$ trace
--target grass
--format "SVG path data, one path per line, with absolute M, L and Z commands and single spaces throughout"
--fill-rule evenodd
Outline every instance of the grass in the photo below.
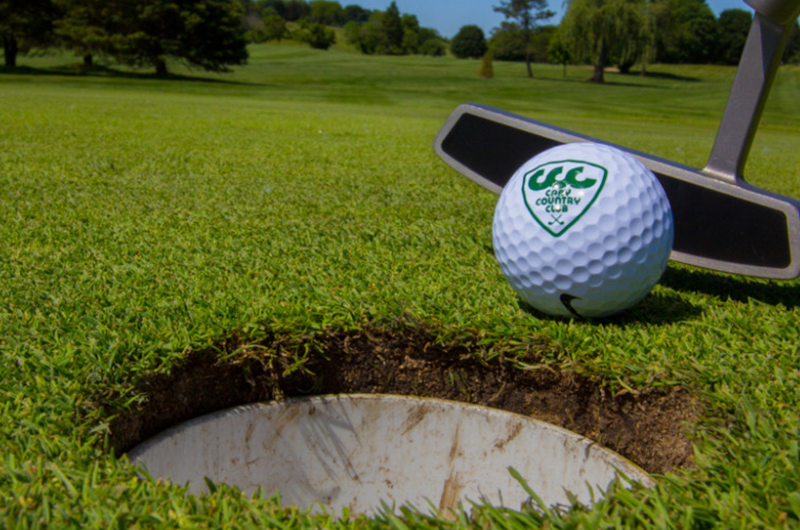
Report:
M 731 68 L 704 66 L 652 67 L 649 77 L 610 75 L 606 87 L 586 84 L 587 69 L 536 65 L 534 81 L 524 78 L 524 65 L 495 63 L 495 79 L 478 79 L 479 62 L 415 57 L 366 57 L 338 48 L 325 52 L 287 44 L 253 47 L 250 64 L 224 76 L 174 69 L 181 77 L 161 81 L 137 72 L 73 75 L 69 57 L 24 59 L 25 70 L 0 74 L 0 346 L 0 525 L 7 527 L 213 527 L 234 526 L 427 528 L 544 525 L 552 527 L 796 527 L 800 519 L 799 394 L 800 283 L 745 279 L 673 264 L 646 301 L 618 318 L 596 323 L 543 318 L 526 311 L 502 278 L 490 251 L 494 197 L 450 170 L 431 151 L 433 136 L 456 104 L 469 101 L 489 104 L 692 165 L 704 164 L 734 75 Z M 109 419 L 98 403 L 114 395 L 118 407 L 136 403 L 135 383 L 149 371 L 168 372 L 188 350 L 216 344 L 234 332 L 256 341 L 268 335 L 312 337 L 321 331 L 369 327 L 425 327 L 443 342 L 476 341 L 488 355 L 522 353 L 530 337 L 544 337 L 552 346 L 543 362 L 601 378 L 615 389 L 683 385 L 708 403 L 704 418 L 695 430 L 697 468 L 661 478 L 654 490 L 616 491 L 593 509 L 513 512 L 487 508 L 453 522 L 413 514 L 347 521 L 280 508 L 274 498 L 246 498 L 223 486 L 206 498 L 185 497 L 180 487 L 138 478 L 127 462 L 103 448 Z M 746 171 L 750 181 L 788 195 L 800 196 L 800 114 L 795 105 L 800 69 L 781 70 Z

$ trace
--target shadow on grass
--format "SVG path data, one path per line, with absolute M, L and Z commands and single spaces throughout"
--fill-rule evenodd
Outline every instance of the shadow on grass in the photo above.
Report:
M 782 305 L 788 309 L 800 308 L 800 285 L 761 280 L 753 280 L 741 277 L 731 276 L 706 271 L 668 268 L 661 280 L 661 284 L 677 291 L 691 291 L 713 296 L 723 301 L 733 301 L 746 303 L 752 299 L 773 306 Z
M 112 78 L 146 80 L 167 81 L 175 81 L 218 84 L 239 85 L 256 85 L 257 83 L 244 82 L 202 77 L 189 76 L 177 74 L 158 75 L 153 72 L 143 72 L 125 71 L 99 65 L 89 67 L 79 63 L 46 68 L 37 68 L 26 66 L 9 67 L 0 65 L 0 74 L 78 77 Z
M 603 83 L 597 83 L 596 86 L 601 87 L 605 86 L 616 87 L 627 87 L 651 89 L 672 89 L 668 87 L 644 83 L 636 83 L 612 80 L 607 77 Z M 535 79 L 542 81 L 545 81 L 561 83 L 574 83 L 587 84 L 592 82 L 588 76 L 584 78 L 568 77 L 541 76 Z M 632 75 L 630 76 L 620 76 L 623 77 L 633 77 Z
M 589 318 L 576 320 L 595 323 L 599 325 L 611 324 L 623 327 L 644 325 L 642 324 L 661 325 L 674 323 L 693 319 L 701 313 L 701 308 L 684 300 L 679 295 L 659 293 L 650 293 L 641 301 L 634 306 L 618 314 L 602 318 Z M 524 311 L 539 319 L 548 320 L 569 320 L 569 317 L 557 317 L 546 314 L 539 311 L 520 298 L 518 298 L 519 307 Z
M 619 76 L 632 77 L 643 77 L 645 78 L 669 80 L 687 82 L 699 82 L 702 80 L 697 77 L 685 76 L 663 72 L 646 72 L 643 76 L 639 71 L 635 72 L 631 71 L 626 73 L 619 72 Z
M 597 86 L 615 86 L 660 89 L 671 89 L 671 87 L 655 85 L 644 82 L 636 82 L 626 81 L 626 79 L 663 80 L 667 80 L 696 83 L 703 81 L 697 77 L 685 76 L 663 72 L 647 72 L 643 75 L 639 72 L 632 72 L 624 73 L 612 70 L 607 70 L 604 83 L 598 83 Z M 580 83 L 591 83 L 591 73 L 589 72 L 585 78 L 567 77 L 539 76 L 540 80 Z

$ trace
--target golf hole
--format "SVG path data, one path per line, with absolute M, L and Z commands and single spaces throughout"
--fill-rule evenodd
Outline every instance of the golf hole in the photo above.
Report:
M 471 501 L 517 509 L 532 501 L 523 484 L 512 475 L 512 467 L 547 505 L 569 504 L 568 491 L 585 505 L 600 497 L 614 479 L 651 485 L 649 475 L 622 457 L 573 432 L 528 417 L 486 407 L 445 400 L 384 395 L 355 394 L 312 397 L 241 406 L 200 417 L 169 429 L 129 451 L 131 461 L 145 468 L 151 476 L 188 486 L 191 494 L 202 494 L 208 490 L 206 480 L 238 487 L 248 495 L 261 488 L 265 494 L 280 493 L 282 504 L 324 510 L 329 513 L 374 514 L 384 503 L 389 507 L 412 506 L 420 510 L 452 513 L 460 505 L 469 510 Z

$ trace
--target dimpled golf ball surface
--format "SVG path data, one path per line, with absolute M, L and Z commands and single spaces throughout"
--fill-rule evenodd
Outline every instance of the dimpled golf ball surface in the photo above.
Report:
M 661 277 L 667 265 L 672 247 L 674 232 L 672 213 L 666 194 L 653 173 L 633 157 L 617 149 L 593 143 L 570 143 L 542 152 L 521 166 L 504 188 L 496 208 L 493 225 L 493 245 L 501 270 L 518 295 L 537 310 L 552 315 L 588 317 L 605 317 L 631 307 L 647 295 Z

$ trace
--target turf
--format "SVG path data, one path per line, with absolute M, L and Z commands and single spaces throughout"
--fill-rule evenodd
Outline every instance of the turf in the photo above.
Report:
M 7 527 L 175 527 L 270 526 L 517 527 L 529 524 L 557 527 L 794 527 L 800 519 L 800 482 L 797 401 L 800 283 L 745 279 L 673 264 L 650 296 L 625 315 L 598 323 L 552 319 L 536 314 L 519 301 L 500 274 L 491 251 L 491 220 L 496 197 L 449 170 L 431 151 L 432 138 L 456 104 L 472 101 L 496 106 L 691 165 L 702 165 L 709 151 L 734 73 L 730 68 L 706 66 L 653 67 L 647 77 L 610 74 L 607 86 L 586 84 L 587 69 L 536 65 L 534 81 L 524 78 L 524 65 L 497 63 L 493 80 L 478 79 L 479 62 L 446 58 L 368 57 L 338 48 L 322 52 L 287 43 L 252 47 L 250 64 L 224 76 L 174 68 L 175 77 L 160 81 L 145 73 L 99 70 L 84 76 L 63 56 L 24 59 L 25 69 L 0 74 L 0 388 L 0 524 Z M 217 348 L 233 334 L 253 343 L 275 336 L 310 344 L 321 333 L 369 328 L 427 334 L 441 344 L 470 344 L 478 355 L 516 357 L 544 340 L 541 363 L 603 381 L 613 392 L 684 386 L 706 404 L 702 419 L 693 428 L 696 467 L 662 477 L 654 490 L 616 491 L 596 507 L 515 512 L 486 508 L 452 522 L 413 514 L 349 521 L 281 509 L 273 498 L 247 498 L 223 486 L 206 498 L 185 497 L 180 487 L 143 479 L 106 442 L 111 413 L 137 407 L 144 397 L 135 390 L 146 373 L 169 373 L 189 351 Z M 795 103 L 800 69 L 782 68 L 747 167 L 749 181 L 782 193 L 800 197 L 800 114 Z M 297 351 L 287 370 L 299 370 L 312 350 Z

